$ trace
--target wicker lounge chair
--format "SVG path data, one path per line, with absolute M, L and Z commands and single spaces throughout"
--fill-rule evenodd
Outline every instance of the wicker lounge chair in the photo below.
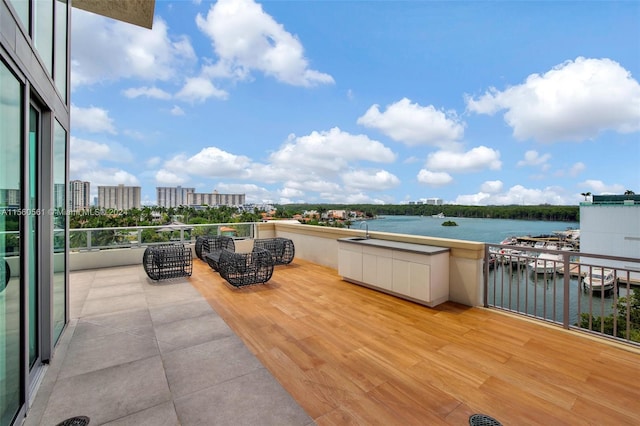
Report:
M 258 247 L 254 247 L 253 251 L 248 253 L 237 253 L 224 249 L 220 252 L 218 264 L 218 269 L 221 276 L 232 286 L 239 287 L 256 284 L 265 283 L 271 279 L 274 268 L 274 259 L 270 252 L 264 249 Z
M 207 253 L 219 251 L 224 248 L 231 251 L 235 251 L 235 244 L 233 238 L 226 236 L 201 236 L 196 239 L 195 248 L 196 256 L 200 259 L 204 261 Z
M 263 248 L 271 252 L 274 257 L 275 265 L 283 265 L 291 263 L 293 261 L 295 254 L 295 248 L 292 240 L 284 238 L 276 237 L 278 238 L 256 239 L 254 242 L 254 247 L 258 247 Z
M 193 267 L 191 249 L 181 244 L 163 244 L 163 245 L 148 246 L 143 255 L 143 266 L 146 273 L 151 280 L 158 280 L 182 277 L 191 276 Z

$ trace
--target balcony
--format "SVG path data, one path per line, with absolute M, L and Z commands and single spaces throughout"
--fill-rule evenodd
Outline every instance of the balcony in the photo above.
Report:
M 89 252 L 71 254 L 70 286 L 71 318 L 26 420 L 27 425 L 54 425 L 71 416 L 89 416 L 92 424 L 272 424 L 276 425 L 399 424 L 468 424 L 471 414 L 484 413 L 505 424 L 639 424 L 640 413 L 635 407 L 640 394 L 640 349 L 508 313 L 480 307 L 484 244 L 372 232 L 372 237 L 444 245 L 451 249 L 450 272 L 452 301 L 430 308 L 343 281 L 337 273 L 337 238 L 361 234 L 357 231 L 290 225 L 260 224 L 253 232 L 258 237 L 282 236 L 296 241 L 296 257 L 291 265 L 277 267 L 269 284 L 239 289 L 230 288 L 207 264 L 195 259 L 193 277 L 153 284 L 144 274 L 136 249 L 128 249 L 129 256 L 101 253 L 101 269 L 83 269 L 99 261 Z

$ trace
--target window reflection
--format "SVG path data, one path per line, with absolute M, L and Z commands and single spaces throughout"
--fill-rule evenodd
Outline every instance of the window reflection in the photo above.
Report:
M 65 304 L 66 284 L 66 270 L 67 226 L 66 206 L 67 194 L 66 175 L 67 133 L 57 120 L 54 128 L 53 165 L 53 192 L 54 196 L 53 203 L 54 212 L 53 220 L 53 303 L 54 339 L 57 341 L 64 327 L 66 314 Z
M 56 0 L 55 5 L 55 63 L 54 78 L 56 86 L 62 98 L 66 101 L 67 79 L 67 11 L 68 5 L 67 0 Z
M 21 348 L 20 329 L 21 314 L 20 251 L 20 217 L 15 213 L 21 208 L 20 201 L 21 154 L 22 102 L 22 88 L 20 84 L 4 64 L 0 61 L 0 153 L 0 213 L 0 266 L 0 418 L 0 424 L 10 424 L 21 404 L 20 397 L 21 380 L 20 371 Z
M 33 36 L 33 42 L 49 73 L 52 74 L 53 58 L 53 12 L 54 2 L 51 0 L 34 0 L 33 20 L 34 24 Z

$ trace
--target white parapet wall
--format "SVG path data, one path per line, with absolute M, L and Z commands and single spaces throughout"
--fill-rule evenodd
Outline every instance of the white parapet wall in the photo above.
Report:
M 368 233 L 372 238 L 449 248 L 450 252 L 449 261 L 449 300 L 455 302 L 470 306 L 480 306 L 483 302 L 483 279 L 484 243 L 479 242 L 438 238 L 373 231 Z M 290 239 L 294 242 L 296 257 L 338 270 L 339 254 L 338 238 L 365 236 L 365 230 L 297 224 L 286 222 L 273 221 L 257 225 L 257 238 L 281 237 Z
M 468 241 L 371 231 L 369 234 L 371 238 L 450 248 L 449 265 L 449 300 L 469 306 L 482 306 L 484 243 Z M 357 236 L 364 236 L 365 230 L 306 225 L 276 221 L 257 224 L 255 238 L 266 238 L 281 237 L 291 239 L 295 247 L 295 257 L 338 270 L 339 262 L 339 250 L 338 239 Z M 141 265 L 145 247 L 90 251 L 70 252 L 69 259 L 71 271 L 134 265 Z M 250 252 L 254 244 L 252 239 L 240 239 L 235 241 L 237 252 Z M 190 245 L 194 256 L 194 246 Z
M 138 265 L 142 266 L 142 258 L 146 247 L 141 248 L 127 248 L 103 250 L 71 252 L 69 255 L 69 271 L 95 269 L 121 266 Z
M 70 271 L 106 268 L 112 267 L 138 265 L 142 266 L 143 254 L 147 247 L 137 247 L 135 248 L 124 248 L 104 250 L 99 250 L 72 252 L 69 255 Z M 190 245 L 192 252 L 192 256 L 195 256 L 194 248 Z

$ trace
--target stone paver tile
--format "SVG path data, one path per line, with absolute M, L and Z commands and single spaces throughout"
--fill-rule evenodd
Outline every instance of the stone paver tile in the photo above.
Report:
M 91 419 L 91 424 L 99 425 L 130 415 L 171 400 L 171 396 L 160 357 L 156 356 L 71 377 L 58 379 L 51 394 L 45 411 L 40 426 L 53 426 L 70 417 L 82 415 L 87 416 Z
M 297 426 L 313 424 L 313 421 L 271 375 L 264 369 L 260 369 L 246 375 L 180 398 L 174 399 L 177 415 L 182 426 L 199 426 L 203 425 L 230 426 Z

